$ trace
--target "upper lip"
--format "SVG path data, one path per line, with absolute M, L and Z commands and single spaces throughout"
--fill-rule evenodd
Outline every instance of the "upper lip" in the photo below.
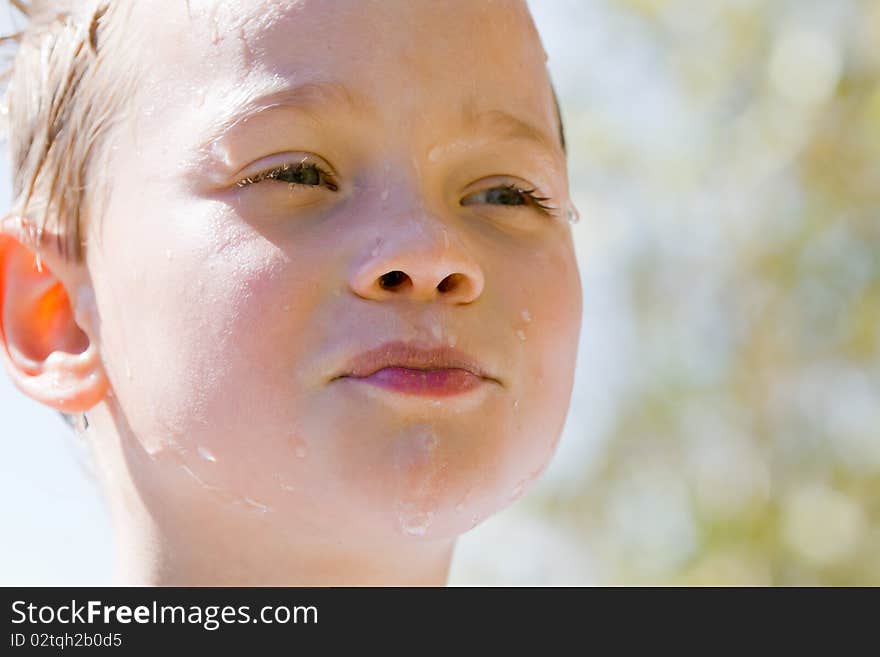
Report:
M 426 370 L 443 369 L 463 369 L 481 377 L 499 382 L 495 377 L 491 376 L 475 358 L 460 350 L 444 345 L 433 346 L 428 344 L 403 341 L 389 341 L 356 356 L 347 362 L 342 373 L 333 378 L 348 377 L 364 378 L 386 367 L 401 367 Z

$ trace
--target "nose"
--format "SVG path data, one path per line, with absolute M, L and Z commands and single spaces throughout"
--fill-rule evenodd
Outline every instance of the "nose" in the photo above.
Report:
M 401 223 L 384 235 L 378 236 L 369 244 L 367 261 L 353 273 L 349 285 L 356 294 L 366 299 L 381 300 L 400 298 L 422 301 L 437 301 L 456 304 L 471 303 L 481 295 L 484 285 L 484 277 L 481 267 L 453 237 L 450 230 L 438 220 L 411 219 Z

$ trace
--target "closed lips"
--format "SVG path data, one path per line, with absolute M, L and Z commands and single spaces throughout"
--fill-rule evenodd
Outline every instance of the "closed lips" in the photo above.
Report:
M 455 369 L 465 370 L 477 376 L 500 383 L 496 378 L 490 375 L 477 360 L 462 351 L 446 346 L 433 346 L 402 341 L 392 341 L 362 353 L 349 360 L 341 374 L 334 378 L 348 377 L 361 378 L 368 377 L 380 370 L 391 367 L 399 367 L 418 370 L 432 370 Z

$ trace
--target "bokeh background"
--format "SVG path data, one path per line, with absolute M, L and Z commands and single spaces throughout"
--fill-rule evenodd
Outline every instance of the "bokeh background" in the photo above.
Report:
M 460 538 L 449 584 L 510 585 L 704 584 L 709 585 L 880 585 L 880 1 L 861 0 L 530 0 L 565 118 L 574 198 L 583 218 L 574 230 L 584 287 L 584 322 L 571 410 L 558 453 L 542 479 L 516 504 Z M 83 450 L 57 414 L 23 397 L 3 375 L 0 379 L 0 528 L 0 584 L 109 584 L 113 535 Z M 9 173 L 5 158 L 0 176 L 0 206 L 9 207 Z

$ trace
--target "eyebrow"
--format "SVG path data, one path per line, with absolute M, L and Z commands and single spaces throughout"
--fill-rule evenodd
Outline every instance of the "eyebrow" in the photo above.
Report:
M 244 101 L 241 107 L 225 118 L 220 119 L 211 129 L 207 138 L 203 143 L 209 145 L 221 139 L 238 125 L 266 110 L 278 107 L 298 110 L 308 115 L 315 121 L 320 121 L 318 110 L 331 106 L 343 105 L 349 112 L 362 111 L 371 112 L 371 109 L 361 102 L 342 84 L 330 81 L 308 82 L 295 87 L 283 87 L 279 89 L 269 89 Z
M 292 87 L 286 87 L 266 92 L 245 101 L 241 107 L 229 116 L 215 124 L 204 144 L 208 147 L 228 134 L 238 125 L 266 110 L 273 108 L 286 108 L 303 112 L 318 124 L 320 120 L 320 110 L 330 107 L 340 107 L 351 113 L 362 112 L 376 117 L 376 108 L 362 97 L 353 93 L 340 82 L 319 80 Z M 499 109 L 478 110 L 473 96 L 465 103 L 463 112 L 465 123 L 469 128 L 489 128 L 506 137 L 532 141 L 552 151 L 561 145 L 562 151 L 567 152 L 556 93 L 551 84 L 555 109 L 560 129 L 558 145 L 542 130 L 525 120 Z

